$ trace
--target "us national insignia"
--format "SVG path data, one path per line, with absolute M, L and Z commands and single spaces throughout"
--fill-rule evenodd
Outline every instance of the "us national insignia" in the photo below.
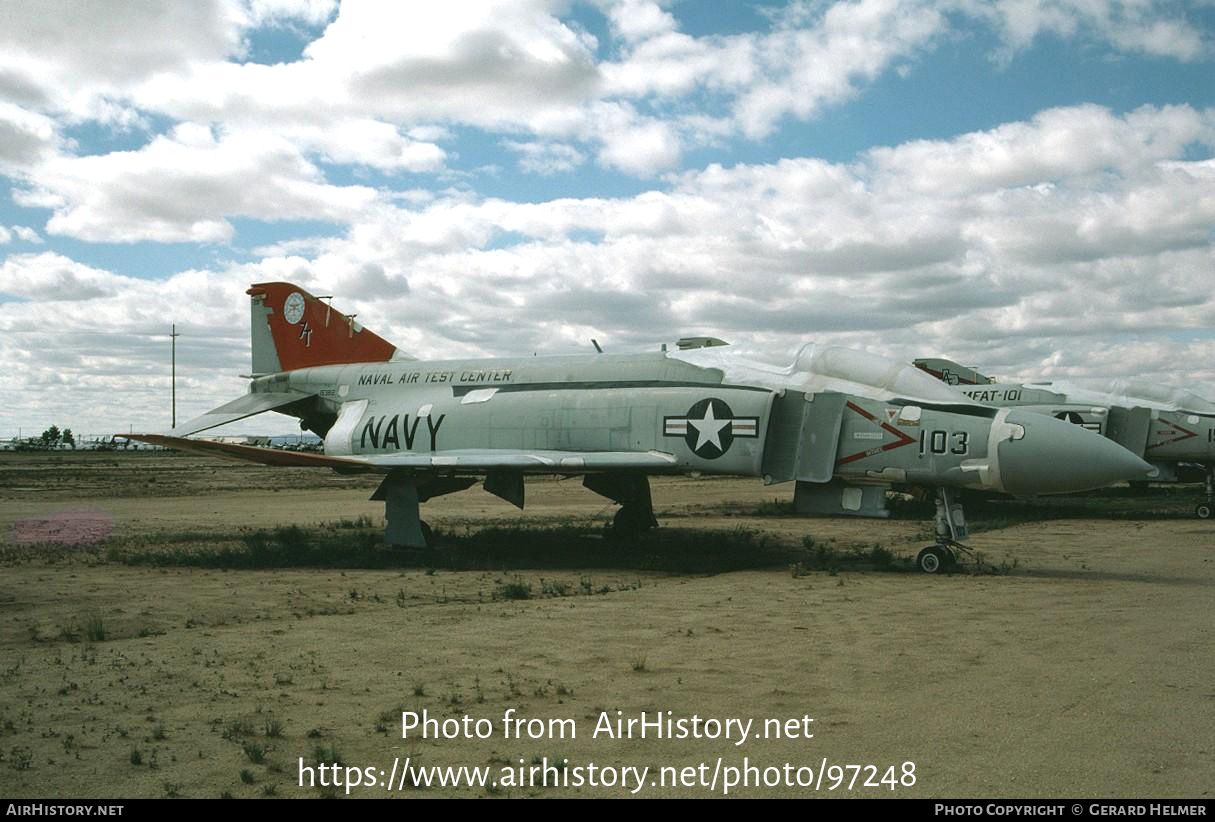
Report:
M 758 416 L 736 417 L 726 402 L 717 398 L 706 398 L 695 403 L 684 416 L 664 416 L 664 436 L 682 436 L 695 455 L 708 460 L 719 458 L 729 450 L 735 438 L 758 438 Z

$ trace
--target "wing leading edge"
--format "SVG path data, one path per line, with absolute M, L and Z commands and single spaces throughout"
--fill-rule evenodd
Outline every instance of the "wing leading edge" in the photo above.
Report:
M 399 453 L 376 455 L 333 456 L 195 439 L 159 434 L 130 434 L 129 438 L 174 449 L 286 467 L 326 467 L 345 472 L 368 472 L 385 473 L 395 469 L 404 469 L 421 473 L 455 473 L 474 474 L 500 470 L 508 470 L 539 474 L 580 474 L 605 471 L 660 471 L 673 469 L 676 464 L 674 455 L 663 452 L 578 452 L 539 450 L 527 451 L 486 449 L 467 449 L 420 453 Z

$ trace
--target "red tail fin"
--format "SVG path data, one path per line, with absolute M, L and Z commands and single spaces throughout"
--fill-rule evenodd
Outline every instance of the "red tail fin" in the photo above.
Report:
M 355 322 L 354 315 L 345 315 L 292 283 L 274 282 L 253 285 L 247 292 L 251 297 L 251 328 L 254 374 L 265 374 L 313 366 L 388 361 L 397 352 L 396 347 Z

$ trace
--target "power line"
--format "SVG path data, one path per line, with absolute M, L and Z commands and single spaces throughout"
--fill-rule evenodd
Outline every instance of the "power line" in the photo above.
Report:
M 181 335 L 176 332 L 176 327 L 174 323 L 171 327 L 170 339 L 171 337 L 171 367 L 172 371 L 171 380 L 172 408 L 172 428 L 176 428 L 176 379 L 175 358 L 176 338 Z

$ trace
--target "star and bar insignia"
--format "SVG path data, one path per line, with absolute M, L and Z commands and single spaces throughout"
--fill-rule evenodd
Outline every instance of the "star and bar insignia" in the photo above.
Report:
M 706 398 L 695 403 L 684 416 L 664 416 L 664 436 L 681 436 L 695 455 L 705 459 L 716 459 L 728 451 L 735 438 L 758 438 L 759 418 L 755 416 L 735 416 L 727 403 L 717 398 Z

